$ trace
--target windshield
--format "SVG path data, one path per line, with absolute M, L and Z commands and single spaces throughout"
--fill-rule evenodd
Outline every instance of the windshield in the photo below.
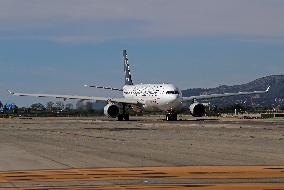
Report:
M 179 91 L 167 91 L 166 94 L 179 94 Z

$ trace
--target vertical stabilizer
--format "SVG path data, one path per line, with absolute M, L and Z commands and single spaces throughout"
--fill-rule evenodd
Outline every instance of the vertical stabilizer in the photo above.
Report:
M 123 50 L 124 67 L 125 79 L 125 85 L 133 85 L 131 74 L 129 65 L 128 61 L 127 54 L 126 50 Z

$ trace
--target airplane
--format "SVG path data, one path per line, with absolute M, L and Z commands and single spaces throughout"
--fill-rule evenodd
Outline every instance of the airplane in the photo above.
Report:
M 115 88 L 92 85 L 83 85 L 86 87 L 104 89 L 122 92 L 124 98 L 115 98 L 101 97 L 89 96 L 67 95 L 45 94 L 16 93 L 9 90 L 9 93 L 16 96 L 23 96 L 46 97 L 60 98 L 65 100 L 70 99 L 100 101 L 106 102 L 107 104 L 104 108 L 104 114 L 109 117 L 116 118 L 120 121 L 124 120 L 129 121 L 129 114 L 130 110 L 136 111 L 153 111 L 157 110 L 166 112 L 166 121 L 177 121 L 177 114 L 187 110 L 195 117 L 201 117 L 205 115 L 206 109 L 205 105 L 198 102 L 200 100 L 216 98 L 220 98 L 232 96 L 260 94 L 267 93 L 269 90 L 270 86 L 264 91 L 243 92 L 233 93 L 215 94 L 183 97 L 180 89 L 173 84 L 168 84 L 164 83 L 158 84 L 135 84 L 133 83 L 129 65 L 127 51 L 123 49 L 124 76 L 125 84 L 122 88 Z

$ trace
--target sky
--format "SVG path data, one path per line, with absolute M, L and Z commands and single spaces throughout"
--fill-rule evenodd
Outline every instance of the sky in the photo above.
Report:
M 7 89 L 20 92 L 69 94 L 103 96 L 120 96 L 119 93 L 108 92 L 104 90 L 96 90 L 83 87 L 84 84 L 102 85 L 114 87 L 122 87 L 123 79 L 122 49 L 127 49 L 134 82 L 139 83 L 151 83 L 164 82 L 173 83 L 182 89 L 200 87 L 204 88 L 246 83 L 260 77 L 277 74 L 283 74 L 284 68 L 284 0 L 149 0 L 18 0 L 0 0 L 0 66 L 1 70 L 0 91 L 0 99 L 5 102 L 13 102 L 21 106 L 26 106 L 32 103 L 49 101 L 49 99 L 13 97 L 7 93 Z

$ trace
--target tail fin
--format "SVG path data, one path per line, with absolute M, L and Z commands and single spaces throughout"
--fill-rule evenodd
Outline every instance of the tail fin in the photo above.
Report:
M 128 61 L 127 54 L 126 50 L 123 50 L 124 67 L 125 79 L 125 85 L 133 85 L 132 79 L 130 71 L 130 69 Z

